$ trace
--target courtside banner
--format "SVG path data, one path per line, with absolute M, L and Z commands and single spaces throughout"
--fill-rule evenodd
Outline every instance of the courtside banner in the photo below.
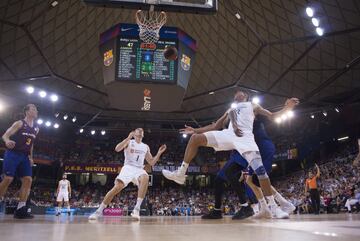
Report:
M 122 166 L 119 164 L 97 164 L 69 163 L 65 163 L 64 166 L 64 170 L 65 172 L 78 173 L 99 173 L 114 174 L 118 174 L 120 171 Z
M 103 215 L 106 216 L 123 216 L 123 210 L 120 208 L 105 208 L 103 211 Z

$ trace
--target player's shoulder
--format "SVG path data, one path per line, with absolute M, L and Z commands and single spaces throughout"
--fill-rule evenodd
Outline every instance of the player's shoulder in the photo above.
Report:
M 13 125 L 14 126 L 18 128 L 21 128 L 23 126 L 24 122 L 23 120 L 18 120 L 14 122 Z

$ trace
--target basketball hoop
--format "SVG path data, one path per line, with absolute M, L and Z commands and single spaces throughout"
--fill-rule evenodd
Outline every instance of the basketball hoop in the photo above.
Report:
M 166 13 L 163 11 L 159 12 L 155 12 L 154 10 L 154 6 L 152 4 L 148 12 L 143 12 L 142 10 L 138 10 L 136 13 L 135 18 L 140 30 L 139 36 L 142 41 L 146 43 L 156 43 L 159 39 L 160 37 L 159 32 L 162 26 L 166 23 L 167 17 Z

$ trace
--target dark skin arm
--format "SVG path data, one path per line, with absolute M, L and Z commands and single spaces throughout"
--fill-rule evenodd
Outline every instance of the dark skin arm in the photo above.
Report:
M 180 128 L 180 133 L 183 134 L 190 134 L 188 135 L 197 134 L 201 134 L 205 132 L 216 130 L 219 130 L 223 128 L 224 124 L 227 120 L 228 116 L 228 112 L 226 112 L 223 116 L 219 118 L 216 122 L 211 124 L 204 127 L 198 128 L 194 128 L 190 126 L 185 125 L 185 128 L 181 129 Z

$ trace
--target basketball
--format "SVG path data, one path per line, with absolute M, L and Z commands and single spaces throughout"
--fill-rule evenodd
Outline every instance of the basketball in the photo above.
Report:
M 178 52 L 176 48 L 177 47 L 171 46 L 167 47 L 164 51 L 164 57 L 169 60 L 176 60 L 178 56 Z

